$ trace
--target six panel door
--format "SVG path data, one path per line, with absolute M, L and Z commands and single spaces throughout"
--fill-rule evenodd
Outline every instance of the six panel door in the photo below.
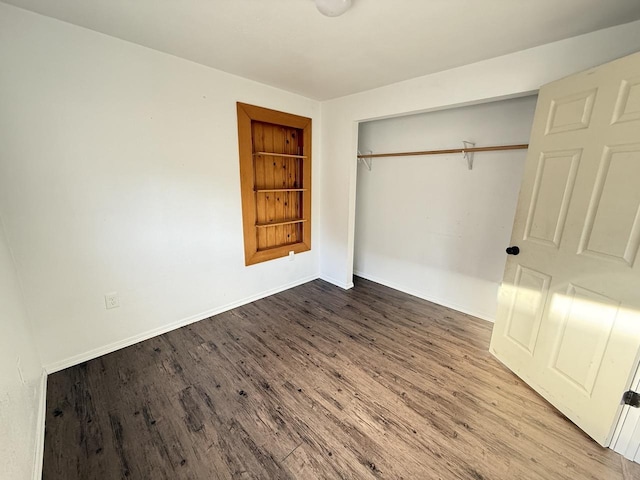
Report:
M 540 92 L 512 236 L 512 244 L 521 247 L 519 256 L 509 256 L 500 293 L 498 314 L 490 348 L 492 353 L 599 443 L 608 446 L 621 408 L 621 398 L 630 383 L 637 364 L 640 345 L 640 263 L 637 259 L 640 242 L 640 54 L 636 54 L 544 86 Z

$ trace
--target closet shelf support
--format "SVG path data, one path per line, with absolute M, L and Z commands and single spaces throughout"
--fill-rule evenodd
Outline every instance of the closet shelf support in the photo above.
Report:
M 473 168 L 473 163 L 474 151 L 469 151 L 469 149 L 473 149 L 474 148 L 476 144 L 474 142 L 464 141 L 463 142 L 463 151 L 462 149 L 463 157 L 467 160 L 468 170 L 472 170 Z
M 361 154 L 361 153 L 358 149 L 358 163 L 363 163 L 367 168 L 370 172 L 372 169 L 372 165 L 373 159 L 370 155 L 374 154 L 373 153 L 372 151 L 365 152 L 365 155 Z

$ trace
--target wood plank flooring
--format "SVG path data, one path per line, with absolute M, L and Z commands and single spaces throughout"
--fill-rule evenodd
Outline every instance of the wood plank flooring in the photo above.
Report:
M 51 375 L 48 379 L 44 479 L 444 479 L 568 479 L 640 479 L 640 466 L 596 444 L 488 354 L 491 324 L 356 277 L 356 287 L 348 292 L 317 280 Z

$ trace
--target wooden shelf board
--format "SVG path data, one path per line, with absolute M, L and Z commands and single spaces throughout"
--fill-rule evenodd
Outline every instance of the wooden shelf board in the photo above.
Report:
M 269 156 L 285 157 L 292 158 L 296 158 L 305 159 L 308 157 L 305 155 L 301 155 L 289 154 L 270 152 L 254 152 L 253 155 L 256 156 L 260 155 Z
M 308 191 L 308 189 L 304 188 L 283 188 L 281 189 L 256 189 L 255 192 L 258 193 L 279 192 L 301 192 Z
M 278 222 L 266 223 L 258 223 L 254 226 L 260 228 L 285 225 L 301 223 L 308 221 L 305 219 L 294 219 L 296 220 L 291 220 Z

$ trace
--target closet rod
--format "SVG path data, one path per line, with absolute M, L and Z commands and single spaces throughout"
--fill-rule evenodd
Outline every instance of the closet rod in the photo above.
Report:
M 519 144 L 515 145 L 511 145 L 493 146 L 481 147 L 450 149 L 425 151 L 405 152 L 386 153 L 378 154 L 361 154 L 357 155 L 357 158 L 369 158 L 392 157 L 407 156 L 430 155 L 444 154 L 467 153 L 510 150 L 527 149 L 529 145 L 527 144 Z

